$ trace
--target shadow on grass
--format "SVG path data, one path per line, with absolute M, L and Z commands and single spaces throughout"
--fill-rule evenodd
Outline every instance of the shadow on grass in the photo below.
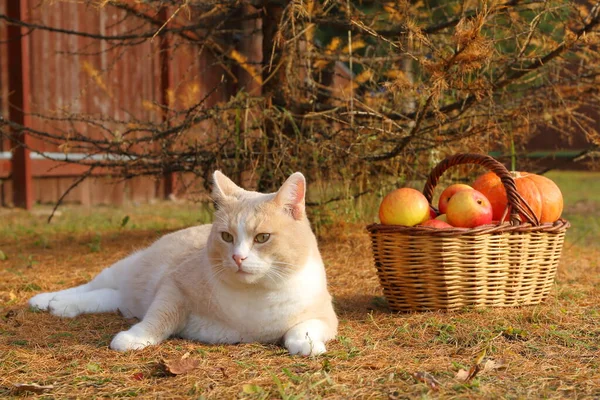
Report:
M 394 314 L 388 307 L 387 302 L 383 296 L 376 296 L 364 294 L 350 294 L 346 295 L 334 296 L 334 304 L 337 315 L 340 319 L 355 320 L 364 320 L 366 313 Z

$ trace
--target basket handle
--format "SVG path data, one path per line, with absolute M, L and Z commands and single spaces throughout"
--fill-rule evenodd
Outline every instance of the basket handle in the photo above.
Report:
M 490 156 L 481 154 L 473 154 L 467 153 L 450 156 L 440 162 L 431 172 L 424 187 L 423 193 L 431 205 L 435 186 L 437 185 L 442 174 L 451 167 L 462 164 L 475 164 L 480 165 L 495 173 L 500 179 L 506 191 L 508 203 L 510 206 L 510 220 L 513 225 L 520 223 L 519 215 L 524 216 L 528 222 L 535 226 L 539 225 L 539 220 L 529 205 L 517 191 L 515 181 L 505 166 Z

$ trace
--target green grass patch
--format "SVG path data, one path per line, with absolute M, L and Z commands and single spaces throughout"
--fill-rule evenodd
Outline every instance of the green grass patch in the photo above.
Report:
M 568 244 L 578 244 L 600 248 L 600 241 L 597 240 L 600 235 L 600 173 L 595 172 L 575 171 L 552 171 L 545 175 L 554 181 L 560 187 L 564 200 L 564 205 L 563 218 L 567 219 L 573 226 L 567 233 L 566 240 Z
M 195 203 L 187 202 L 181 203 L 161 202 L 154 204 L 145 204 L 137 206 L 130 205 L 122 207 L 104 206 L 89 207 L 66 205 L 59 208 L 59 213 L 48 223 L 48 218 L 52 210 L 49 206 L 35 206 L 31 214 L 21 210 L 7 210 L 2 217 L 2 224 L 0 224 L 0 237 L 16 239 L 30 238 L 34 240 L 34 246 L 44 249 L 50 247 L 53 235 L 67 233 L 78 234 L 84 232 L 92 232 L 96 235 L 89 244 L 90 250 L 94 252 L 100 251 L 101 245 L 99 238 L 102 233 L 140 230 L 155 230 L 159 231 L 172 230 L 194 225 L 212 222 L 212 205 L 207 203 Z

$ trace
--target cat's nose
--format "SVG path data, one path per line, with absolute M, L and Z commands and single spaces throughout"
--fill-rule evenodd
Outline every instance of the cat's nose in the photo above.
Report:
M 241 255 L 235 254 L 232 257 L 239 269 L 241 267 L 242 261 L 246 259 L 248 257 L 242 257 Z

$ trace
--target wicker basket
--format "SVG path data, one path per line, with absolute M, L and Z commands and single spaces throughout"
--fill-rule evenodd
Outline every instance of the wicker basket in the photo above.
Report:
M 516 189 L 515 183 L 508 170 L 500 163 L 491 157 L 477 154 L 459 154 L 445 159 L 433 169 L 422 191 L 431 204 L 434 189 L 440 177 L 448 168 L 460 164 L 479 164 L 496 173 L 501 179 L 506 190 L 510 209 L 510 221 L 497 225 L 487 225 L 474 228 L 457 228 L 439 229 L 428 227 L 414 227 L 374 224 L 368 226 L 377 274 L 390 308 L 394 311 L 454 310 L 466 307 L 505 307 L 537 304 L 546 298 L 553 284 L 563 244 L 565 233 L 570 224 L 564 219 L 540 225 L 535 215 Z M 529 222 L 520 222 L 519 214 Z

